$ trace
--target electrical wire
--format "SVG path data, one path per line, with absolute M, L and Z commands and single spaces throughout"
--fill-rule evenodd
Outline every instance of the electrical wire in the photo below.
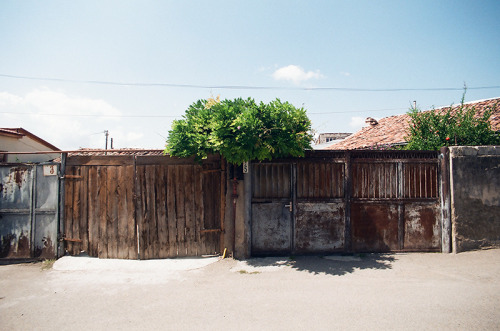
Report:
M 464 87 L 448 87 L 426 88 L 355 88 L 333 87 L 286 87 L 233 85 L 205 85 L 185 84 L 163 83 L 146 83 L 120 82 L 93 80 L 75 80 L 58 78 L 42 77 L 35 77 L 14 75 L 0 74 L 0 77 L 18 79 L 72 83 L 95 84 L 103 85 L 120 86 L 155 87 L 187 88 L 198 89 L 221 89 L 244 90 L 280 90 L 303 91 L 329 91 L 352 92 L 395 92 L 410 91 L 414 92 L 423 91 L 460 91 L 464 89 Z M 500 85 L 493 86 L 489 86 L 467 87 L 468 90 L 499 89 Z
M 0 112 L 0 114 L 9 114 L 24 115 L 43 116 L 47 116 L 70 117 L 97 117 L 120 118 L 177 118 L 183 115 L 117 115 L 95 114 L 68 114 L 46 113 L 41 113 L 19 112 Z

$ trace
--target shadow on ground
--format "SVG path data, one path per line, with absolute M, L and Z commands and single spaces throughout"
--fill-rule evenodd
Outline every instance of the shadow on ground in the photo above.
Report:
M 41 262 L 41 260 L 39 259 L 27 258 L 25 259 L 0 259 L 0 266 L 3 265 L 26 264 L 24 263 L 34 263 Z
M 260 270 L 268 270 L 271 268 L 278 268 L 289 267 L 295 270 L 308 272 L 314 274 L 323 274 L 339 276 L 354 272 L 355 270 L 374 269 L 382 270 L 392 268 L 392 263 L 396 260 L 394 254 L 362 254 L 358 255 L 351 255 L 345 256 L 341 255 L 319 256 L 276 257 L 251 258 L 244 262 L 256 272 Z

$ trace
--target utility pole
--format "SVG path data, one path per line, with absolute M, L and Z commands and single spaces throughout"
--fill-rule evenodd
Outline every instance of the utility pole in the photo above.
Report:
M 105 150 L 109 149 L 108 148 L 108 140 L 109 132 L 110 131 L 106 130 L 104 132 L 106 138 L 105 145 Z M 105 155 L 107 155 L 107 152 L 105 152 Z

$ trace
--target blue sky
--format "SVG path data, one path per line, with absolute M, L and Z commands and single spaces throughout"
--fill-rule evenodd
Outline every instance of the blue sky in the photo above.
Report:
M 65 150 L 83 147 L 104 148 L 104 131 L 108 129 L 116 147 L 163 148 L 172 120 L 181 117 L 187 107 L 197 100 L 219 95 L 223 98 L 249 97 L 266 102 L 278 98 L 306 108 L 315 130 L 321 132 L 354 132 L 362 127 L 367 116 L 376 118 L 405 113 L 414 99 L 421 110 L 460 102 L 464 82 L 468 87 L 466 101 L 500 97 L 500 1 L 157 1 L 88 1 L 0 1 L 0 127 L 23 127 Z M 221 86 L 266 87 L 261 88 L 221 88 Z

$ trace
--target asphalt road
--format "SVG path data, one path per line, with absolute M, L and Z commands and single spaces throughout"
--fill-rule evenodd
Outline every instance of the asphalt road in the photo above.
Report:
M 57 261 L 52 269 L 42 270 L 42 263 L 0 266 L 0 329 L 7 330 L 314 330 L 500 330 L 500 249 L 455 254 L 371 254 L 364 256 L 347 256 L 250 259 L 245 261 L 211 259 L 207 260 L 120 261 L 70 257 Z

